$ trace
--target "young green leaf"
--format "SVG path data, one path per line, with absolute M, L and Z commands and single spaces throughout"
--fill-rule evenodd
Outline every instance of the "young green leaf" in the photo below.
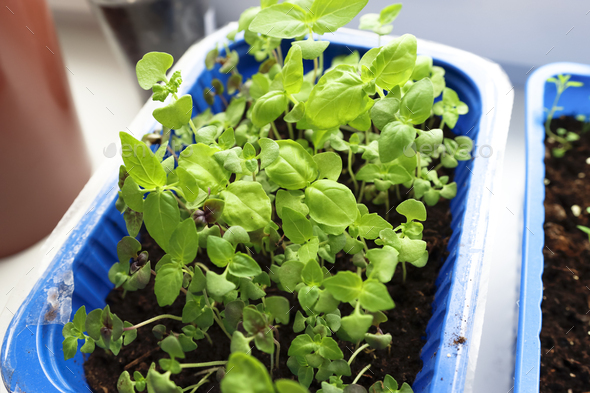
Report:
M 129 175 L 134 179 L 136 183 L 145 188 L 154 188 L 166 185 L 166 174 L 158 160 L 144 142 L 139 141 L 129 134 L 125 132 L 120 132 L 120 136 L 122 147 L 122 157 Z
M 168 250 L 169 241 L 172 234 L 178 225 L 180 220 L 180 213 L 178 204 L 172 192 L 168 191 L 162 192 L 153 192 L 149 194 L 144 203 L 144 219 L 146 228 L 148 232 L 164 250 Z
M 283 140 L 276 142 L 279 146 L 279 157 L 271 164 L 266 169 L 266 173 L 271 180 L 280 186 L 289 190 L 293 190 L 305 188 L 308 184 L 316 179 L 318 174 L 318 168 L 311 155 L 297 142 L 290 140 Z
M 141 60 L 139 60 L 136 66 L 136 73 L 139 84 L 144 90 L 150 90 L 154 84 L 163 81 L 167 81 L 166 73 L 173 63 L 173 58 L 169 53 L 155 52 L 146 53 Z
M 198 235 L 194 220 L 191 218 L 187 218 L 178 225 L 171 237 L 169 243 L 169 253 L 174 259 L 184 264 L 191 263 L 195 258 L 197 254 L 198 244 Z
M 329 41 L 304 40 L 303 40 L 299 41 L 295 41 L 290 44 L 294 46 L 295 45 L 300 47 L 302 51 L 302 58 L 307 60 L 311 60 L 315 59 L 321 55 L 326 49 L 329 45 Z
M 312 26 L 313 31 L 318 34 L 334 33 L 337 29 L 346 25 L 366 6 L 369 0 L 335 0 L 323 1 L 315 0 L 312 5 L 310 10 Z
M 284 3 L 268 7 L 260 11 L 252 21 L 248 27 L 250 31 L 277 38 L 292 38 L 302 36 L 308 32 L 308 28 L 306 22 L 308 18 L 308 12 L 297 5 L 288 3 Z
M 379 140 L 379 156 L 381 161 L 385 163 L 392 161 L 403 155 L 414 141 L 416 137 L 416 131 L 413 126 L 401 123 L 402 122 L 394 122 L 386 125 L 382 131 Z
M 351 190 L 347 187 L 331 180 L 318 180 L 310 186 L 306 188 L 305 193 L 306 203 L 310 210 L 310 215 L 312 219 L 321 224 L 336 227 L 348 226 L 355 221 L 357 215 L 356 200 Z
M 434 94 L 432 82 L 428 78 L 424 78 L 413 84 L 402 99 L 400 107 L 400 113 L 402 117 L 413 124 L 420 124 L 427 120 L 430 116 L 434 98 Z
M 179 155 L 179 168 L 183 168 L 191 177 L 198 187 L 207 193 L 209 188 L 211 188 L 211 193 L 215 194 L 224 189 L 227 184 L 230 173 L 226 170 L 217 161 L 213 156 L 219 150 L 201 143 L 189 146 Z M 198 191 L 190 187 L 189 176 L 185 180 L 183 172 L 178 172 L 181 183 L 188 183 L 189 187 L 187 198 L 193 196 L 196 198 Z
M 220 193 L 225 202 L 225 207 L 223 211 L 223 220 L 231 226 L 238 225 L 242 227 L 248 232 L 257 230 L 266 226 L 270 222 L 272 210 L 270 200 L 259 182 L 238 181 L 229 185 L 226 190 Z
M 258 127 L 262 127 L 276 120 L 286 109 L 289 101 L 285 93 L 286 92 L 276 90 L 274 91 L 270 91 L 258 99 L 254 105 L 252 112 L 252 123 Z
M 207 285 L 207 292 L 213 296 L 218 298 L 222 298 L 224 296 L 228 293 L 236 288 L 235 284 L 234 284 L 226 279 L 225 275 L 219 275 L 212 271 L 208 271 L 206 275 Z
M 125 181 L 125 183 L 121 191 L 121 193 L 124 199 L 126 204 L 133 210 L 137 212 L 143 212 L 143 199 L 144 191 L 141 190 L 138 185 L 133 178 L 134 177 L 129 176 Z
M 258 141 L 261 149 L 260 156 L 261 163 L 260 165 L 260 169 L 264 169 L 275 161 L 279 156 L 279 146 L 274 140 L 267 138 L 260 138 Z
M 400 214 L 406 217 L 408 223 L 413 220 L 425 221 L 427 217 L 427 213 L 423 203 L 419 202 L 414 199 L 409 199 L 399 204 L 396 208 L 396 211 Z
M 367 271 L 367 275 L 371 278 L 377 279 L 383 283 L 388 283 L 393 277 L 398 261 L 398 256 L 399 254 L 397 250 L 391 246 L 385 245 L 382 249 L 376 248 L 371 249 L 366 253 L 366 257 L 370 262 L 369 268 Z
M 372 315 L 365 314 L 361 314 L 359 310 L 355 310 L 352 314 L 341 319 L 341 329 L 348 337 L 352 342 L 357 342 L 364 338 L 365 335 L 368 331 L 372 324 L 373 319 Z M 340 336 L 340 329 L 339 334 Z
M 299 244 L 305 244 L 313 235 L 312 224 L 304 215 L 286 206 L 282 208 L 283 230 L 286 236 L 293 242 Z
M 370 109 L 374 102 L 364 90 L 364 83 L 358 75 L 355 66 L 341 65 L 324 74 L 313 89 L 306 104 L 306 108 L 305 115 L 308 122 L 318 129 L 328 130 L 349 123 Z
M 285 59 L 285 63 L 282 71 L 283 83 L 283 87 L 288 94 L 295 94 L 300 91 L 303 81 L 303 73 L 304 75 L 302 56 L 302 51 L 300 47 L 296 45 L 290 47 L 290 49 Z
M 288 351 L 288 356 L 304 356 L 316 350 L 318 346 L 318 344 L 314 342 L 310 336 L 306 334 L 301 334 L 294 339 L 291 344 Z
M 222 268 L 226 266 L 233 260 L 235 251 L 233 245 L 228 241 L 222 238 L 213 236 L 209 236 L 207 239 L 207 254 L 210 260 L 217 266 Z
M 173 263 L 166 263 L 158 271 L 155 280 L 155 284 L 154 291 L 156 295 L 159 307 L 161 307 L 173 304 L 180 292 L 183 281 L 183 273 L 180 265 Z
M 294 123 L 298 122 L 304 118 L 305 112 L 305 103 L 303 102 L 298 102 L 288 114 L 283 117 L 284 121 L 290 123 Z
M 396 19 L 400 12 L 402 8 L 402 4 L 400 3 L 396 3 L 398 4 L 393 4 L 386 7 L 381 10 L 379 18 L 380 23 L 383 25 L 391 23 Z
M 257 262 L 253 258 L 246 254 L 239 252 L 235 254 L 235 255 L 229 265 L 229 272 L 233 275 L 237 277 L 252 277 L 256 276 L 261 273 L 261 269 Z
M 318 350 L 318 352 L 323 358 L 331 360 L 338 360 L 343 358 L 343 354 L 338 345 L 336 341 L 330 337 L 324 337 L 321 341 Z
M 313 260 L 309 260 L 305 265 L 301 273 L 301 277 L 307 285 L 312 286 L 320 287 L 324 279 L 324 275 L 322 270 L 317 261 Z
M 373 240 L 377 238 L 381 230 L 388 228 L 394 228 L 388 222 L 376 213 L 363 215 L 358 225 L 359 231 L 359 235 L 364 238 Z
M 174 101 L 166 106 L 160 108 L 156 108 L 153 112 L 154 118 L 165 127 L 172 129 L 179 129 L 191 121 L 193 105 L 192 97 L 187 94 Z
M 225 393 L 266 393 L 273 392 L 274 388 L 268 372 L 265 367 L 260 361 L 253 357 L 241 352 L 237 352 L 230 355 L 229 360 L 226 366 L 226 370 L 233 370 L 225 375 L 221 382 L 221 390 Z
M 288 324 L 290 319 L 290 304 L 288 300 L 284 297 L 280 296 L 269 296 L 265 298 L 265 310 L 271 314 L 277 322 L 284 324 Z
M 278 190 L 275 199 L 275 206 L 277 214 L 281 219 L 283 217 L 282 210 L 284 207 L 288 207 L 300 213 L 305 216 L 309 215 L 309 210 L 308 206 L 304 202 L 305 196 L 303 192 L 299 190 L 293 190 L 289 191 L 283 190 Z
M 376 280 L 370 279 L 363 283 L 363 284 L 359 299 L 361 306 L 370 311 L 373 312 L 391 309 L 395 307 L 395 306 L 384 284 Z
M 417 42 L 415 36 L 406 34 L 398 38 L 392 40 L 380 50 L 379 54 L 375 58 L 372 63 L 370 69 L 374 76 L 377 85 L 388 90 L 392 90 L 396 86 L 403 86 L 409 79 L 412 73 L 415 63 L 417 54 Z
M 357 275 L 349 271 L 339 271 L 337 274 L 323 281 L 323 286 L 338 300 L 345 302 L 350 302 L 359 297 L 363 287 L 362 279 Z
M 319 179 L 328 179 L 333 181 L 337 181 L 342 171 L 342 160 L 339 155 L 333 152 L 323 152 L 313 156 L 313 159 L 317 165 L 319 172 Z
M 276 389 L 277 393 L 310 393 L 307 389 L 298 383 L 294 381 L 287 379 L 280 379 L 275 381 Z

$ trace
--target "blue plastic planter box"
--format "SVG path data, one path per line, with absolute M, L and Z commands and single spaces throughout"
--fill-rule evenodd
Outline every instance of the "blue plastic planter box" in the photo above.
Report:
M 490 212 L 494 200 L 493 193 L 497 185 L 513 100 L 512 88 L 505 74 L 498 65 L 469 53 L 430 42 L 418 41 L 419 53 L 431 55 L 437 64 L 446 68 L 448 85 L 457 91 L 461 99 L 469 105 L 470 112 L 459 121 L 455 130 L 476 140 L 476 159 L 460 163 L 455 174 L 459 192 L 451 204 L 453 233 L 449 245 L 449 256 L 442 266 L 437 282 L 437 292 L 422 354 L 424 365 L 413 386 L 416 392 L 461 392 L 472 375 L 480 340 L 490 255 L 486 250 L 490 247 L 493 222 Z M 116 261 L 116 244 L 125 233 L 123 219 L 115 207 L 118 162 L 113 162 L 100 170 L 90 182 L 49 241 L 49 255 L 43 263 L 47 267 L 12 319 L 3 343 L 1 358 L 3 381 L 11 392 L 83 392 L 87 390 L 83 369 L 83 357 L 79 352 L 73 360 L 63 361 L 61 325 L 70 320 L 71 312 L 84 304 L 88 310 L 104 306 L 106 296 L 113 287 L 107 277 L 108 268 Z M 230 25 L 191 48 L 175 67 L 182 70 L 185 90 L 193 95 L 196 113 L 208 108 L 202 97 L 202 89 L 209 88 L 212 77 L 228 77 L 204 69 L 204 56 L 236 25 Z M 335 57 L 357 49 L 362 53 L 377 44 L 377 36 L 344 29 L 336 34 L 326 36 L 332 43 L 326 51 L 326 65 Z M 156 125 L 150 113 L 157 104 L 149 101 L 129 128 L 137 136 L 153 130 Z M 232 45 L 242 56 L 238 68 L 243 75 L 250 76 L 259 67 L 253 57 L 246 55 L 248 47 L 242 40 Z M 467 341 L 458 346 L 452 342 L 461 335 Z M 286 41 L 283 54 L 289 49 Z M 218 102 L 215 110 L 221 109 Z
M 559 105 L 563 109 L 554 116 L 588 114 L 590 110 L 588 99 L 590 92 L 590 66 L 581 64 L 563 62 L 549 64 L 538 69 L 528 79 L 525 92 L 526 106 L 526 177 L 522 263 L 515 379 L 515 393 L 539 393 L 541 352 L 540 335 L 542 324 L 541 304 L 543 293 L 542 275 L 544 266 L 543 250 L 544 246 L 544 232 L 543 227 L 545 216 L 544 202 L 545 194 L 545 167 L 544 163 L 545 153 L 544 141 L 545 137 L 544 125 L 547 114 L 543 108 L 551 108 L 556 95 L 555 84 L 547 82 L 548 78 L 561 74 L 571 75 L 573 81 L 582 81 L 585 85 L 580 88 L 571 88 L 565 91 L 560 98 Z

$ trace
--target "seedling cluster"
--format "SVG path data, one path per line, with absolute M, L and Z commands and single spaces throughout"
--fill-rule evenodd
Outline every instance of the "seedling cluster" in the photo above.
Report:
M 117 246 L 118 260 L 109 271 L 109 280 L 126 292 L 144 289 L 154 276 L 154 289 L 159 307 L 183 301 L 182 315 L 160 315 L 145 321 L 124 321 L 107 307 L 87 313 L 83 306 L 63 329 L 65 359 L 74 357 L 80 340 L 85 340 L 80 352 L 91 353 L 97 346 L 117 356 L 122 346 L 130 344 L 149 324 L 157 340 L 169 357 L 150 367 L 148 374 L 122 372 L 117 386 L 121 393 L 147 390 L 151 393 L 193 392 L 217 375 L 224 393 L 260 392 L 305 393 L 315 379 L 324 393 L 364 392 L 359 382 L 370 363 L 357 375 L 351 375 L 351 365 L 361 351 L 387 349 L 393 338 L 379 328 L 395 305 L 387 286 L 401 263 L 404 280 L 408 263 L 420 269 L 428 262 L 427 243 L 422 239 L 427 213 L 425 206 L 456 196 L 457 185 L 437 170 L 456 167 L 459 161 L 469 160 L 473 142 L 467 137 L 444 138 L 442 126 L 452 128 L 468 109 L 453 90 L 445 86 L 444 69 L 433 65 L 432 57 L 417 55 L 416 37 L 406 34 L 362 55 L 357 52 L 334 58 L 329 67 L 324 63 L 324 52 L 331 43 L 320 38 L 353 20 L 368 0 L 298 0 L 290 3 L 262 0 L 261 6 L 248 9 L 241 16 L 238 29 L 228 37 L 231 42 L 240 31 L 251 48 L 247 53 L 262 63 L 257 73 L 247 78 L 238 73 L 239 55 L 229 46 L 209 52 L 205 64 L 228 77 L 214 80 L 203 96 L 210 104 L 221 102 L 226 110 L 215 115 L 210 109 L 192 118 L 192 96 L 178 94 L 182 82 L 180 70 L 167 77 L 173 58 L 166 53 L 148 53 L 136 64 L 139 86 L 154 91 L 153 99 L 167 103 L 152 113 L 163 128 L 141 141 L 121 132 L 124 165 L 120 167 L 118 209 L 123 213 L 129 234 Z M 199 351 L 200 341 L 209 339 L 209 329 L 221 329 L 232 343 L 227 359 L 203 363 L 182 363 L 186 352 Z M 396 3 L 379 14 L 364 16 L 360 26 L 385 35 L 402 7 Z M 166 254 L 154 262 L 136 239 L 142 225 Z M 412 392 L 410 387 L 388 376 L 370 386 L 370 392 Z M 178 387 L 169 377 L 191 368 L 204 368 L 194 386 Z M 280 358 L 279 330 L 300 333 L 288 347 L 288 359 Z M 272 372 L 284 360 L 298 381 L 272 378 Z M 357 349 L 347 361 L 337 340 L 349 341 Z M 393 206 L 404 221 L 394 228 L 388 218 Z M 165 324 L 170 318 L 185 324 L 181 331 L 172 331 Z M 271 362 L 265 365 L 255 357 L 257 351 L 269 354 Z M 285 296 L 267 295 L 267 288 L 277 287 Z M 282 39 L 292 40 L 284 58 L 281 46 Z M 441 116 L 442 127 L 432 129 L 436 116 Z M 382 205 L 383 215 L 368 208 Z M 342 305 L 353 311 L 342 315 Z

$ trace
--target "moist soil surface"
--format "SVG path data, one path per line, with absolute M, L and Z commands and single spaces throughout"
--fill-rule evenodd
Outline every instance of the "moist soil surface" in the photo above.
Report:
M 573 147 L 561 158 L 551 157 L 551 149 L 558 146 L 554 141 L 546 140 L 546 153 L 545 157 L 546 173 L 545 222 L 544 227 L 545 235 L 543 283 L 544 287 L 542 307 L 543 321 L 541 335 L 541 371 L 540 392 L 545 393 L 555 392 L 584 393 L 590 391 L 590 245 L 588 235 L 578 229 L 577 225 L 590 226 L 590 217 L 586 209 L 590 204 L 590 166 L 587 161 L 590 156 L 590 134 L 582 132 L 583 123 L 569 117 L 563 117 L 552 121 L 551 128 L 554 132 L 560 127 L 580 134 L 580 140 L 573 142 Z M 572 210 L 573 205 L 581 206 L 581 212 L 577 217 Z
M 447 255 L 447 244 L 452 233 L 449 201 L 442 199 L 433 207 L 427 206 L 428 219 L 424 224 L 424 240 L 428 243 L 429 261 L 425 267 L 418 269 L 407 263 L 407 280 L 403 283 L 401 263 L 397 268 L 392 281 L 387 285 L 390 294 L 396 305 L 394 309 L 385 312 L 389 320 L 380 325 L 381 330 L 392 335 L 391 349 L 363 351 L 357 356 L 351 367 L 352 377 L 343 377 L 344 383 L 351 383 L 355 376 L 368 364 L 373 364 L 358 382 L 367 388 L 388 374 L 395 378 L 400 385 L 404 382 L 411 384 L 422 367 L 420 353 L 426 339 L 426 326 L 432 314 L 431 306 L 433 302 L 436 289 L 434 284 L 442 263 Z M 139 329 L 137 339 L 128 346 L 124 346 L 116 357 L 98 348 L 86 360 L 84 364 L 86 379 L 94 393 L 117 393 L 116 385 L 119 375 L 126 370 L 130 372 L 139 371 L 145 376 L 152 362 L 158 363 L 159 359 L 168 357 L 158 346 L 158 341 L 151 332 L 153 325 L 160 323 L 165 324 L 169 331 L 180 333 L 183 323 L 172 320 L 161 320 L 153 324 Z M 181 315 L 185 300 L 182 294 L 173 305 L 159 308 L 154 294 L 153 278 L 144 290 L 127 293 L 124 298 L 122 289 L 114 289 L 106 299 L 112 311 L 122 319 L 135 324 L 161 314 Z M 213 346 L 205 339 L 197 341 L 198 347 L 194 352 L 188 353 L 181 363 L 192 363 L 223 360 L 227 360 L 230 352 L 230 340 L 215 323 L 207 332 L 211 337 Z M 290 325 L 278 327 L 278 339 L 280 343 L 280 369 L 273 369 L 273 378 L 297 379 L 286 366 L 288 348 L 297 334 L 292 331 L 292 323 L 299 306 L 296 295 L 280 291 L 274 284 L 266 290 L 267 294 L 285 296 L 292 304 Z M 195 384 L 203 377 L 195 374 L 203 369 L 187 369 L 180 374 L 171 376 L 178 386 L 185 387 Z M 165 254 L 143 229 L 142 234 L 142 249 L 148 251 L 153 265 Z M 341 252 L 336 258 L 336 270 L 356 270 L 351 261 L 351 256 Z M 219 384 L 214 375 L 198 390 L 207 393 L 220 393 Z M 355 345 L 332 336 L 339 344 L 346 360 L 355 349 Z M 386 208 L 364 201 L 371 212 L 376 212 L 385 218 Z M 255 349 L 251 353 L 269 367 L 270 356 Z M 392 209 L 390 221 L 394 227 L 406 220 Z M 270 267 L 270 258 L 253 255 L 263 268 Z M 206 256 L 199 253 L 197 260 L 212 267 Z M 314 380 L 309 390 L 313 393 L 322 386 Z M 348 305 L 341 307 L 342 315 L 347 315 L 353 310 Z M 394 192 L 390 191 L 392 207 L 398 204 Z M 359 159 L 354 165 L 356 172 L 363 163 Z M 438 175 L 453 175 L 442 168 Z M 349 179 L 348 174 L 343 173 L 344 184 Z M 279 127 L 280 133 L 287 138 L 286 131 Z M 464 343 L 464 339 L 458 337 L 457 345 Z M 401 196 L 406 195 L 407 190 L 402 187 Z M 446 129 L 445 136 L 453 137 Z M 376 329 L 372 327 L 370 332 L 375 333 Z

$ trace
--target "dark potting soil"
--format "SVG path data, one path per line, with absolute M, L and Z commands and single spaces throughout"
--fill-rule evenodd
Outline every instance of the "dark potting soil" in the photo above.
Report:
M 426 326 L 432 314 L 431 307 L 436 289 L 434 284 L 442 262 L 447 255 L 447 244 L 452 233 L 449 201 L 441 199 L 435 207 L 427 207 L 428 217 L 424 231 L 424 240 L 428 243 L 429 263 L 423 268 L 419 269 L 409 265 L 405 284 L 402 279 L 402 267 L 398 266 L 393 279 L 388 285 L 389 292 L 396 305 L 394 309 L 385 312 L 389 320 L 380 325 L 381 330 L 392 335 L 391 349 L 364 351 L 357 356 L 351 367 L 352 377 L 344 377 L 344 383 L 350 383 L 361 370 L 370 363 L 371 367 L 358 382 L 367 388 L 388 374 L 394 377 L 401 386 L 402 381 L 411 384 L 422 367 L 420 353 L 426 338 Z M 151 332 L 152 325 L 138 329 L 138 338 L 128 346 L 124 346 L 116 357 L 99 348 L 87 358 L 84 364 L 86 378 L 94 393 L 115 393 L 118 377 L 125 369 L 131 373 L 138 370 L 145 376 L 151 363 L 168 356 L 158 348 L 158 341 Z M 137 323 L 163 313 L 181 315 L 185 300 L 182 294 L 172 306 L 160 308 L 153 293 L 153 279 L 144 290 L 129 293 L 123 298 L 121 289 L 115 289 L 106 297 L 111 310 L 124 320 Z M 194 363 L 228 359 L 230 351 L 230 341 L 215 323 L 208 331 L 214 345 L 205 339 L 198 341 L 198 347 L 194 352 L 188 353 L 181 363 Z M 279 291 L 274 284 L 265 291 L 270 295 L 280 295 L 288 298 L 293 306 L 290 326 L 278 326 L 278 339 L 280 343 L 280 368 L 273 370 L 273 378 L 283 378 L 296 379 L 286 365 L 288 349 L 292 341 L 297 335 L 292 329 L 292 323 L 299 306 L 296 295 Z M 165 254 L 143 229 L 142 234 L 142 248 L 148 251 L 153 264 Z M 202 376 L 194 375 L 202 369 L 195 369 L 193 374 L 187 370 L 171 377 L 178 385 L 184 387 L 197 383 Z M 351 257 L 342 252 L 337 257 L 335 270 L 356 270 L 350 261 Z M 210 393 L 220 393 L 218 381 L 212 376 L 209 383 L 202 385 L 199 391 Z M 163 320 L 156 322 L 167 325 L 168 331 L 181 332 L 183 323 L 171 320 Z M 337 340 L 347 360 L 355 349 L 351 343 Z M 270 356 L 255 349 L 251 353 L 269 367 Z M 385 207 L 365 202 L 371 212 L 377 212 L 385 216 Z M 254 257 L 264 269 L 270 265 L 270 259 L 258 255 Z M 393 210 L 390 221 L 395 228 L 401 221 L 401 217 Z M 315 380 L 309 390 L 314 393 L 321 386 Z M 198 255 L 196 259 L 209 265 L 206 255 Z M 399 203 L 395 199 L 395 192 L 391 192 L 391 207 Z M 344 306 L 343 317 L 351 311 Z M 457 346 L 464 343 L 464 339 L 458 338 Z M 348 176 L 344 173 L 342 179 L 346 184 Z M 357 171 L 361 163 L 359 159 L 355 166 Z M 279 127 L 281 135 L 287 130 Z M 407 190 L 403 190 L 400 194 L 405 195 Z M 376 333 L 373 326 L 371 332 Z
M 559 392 L 584 393 L 590 391 L 590 289 L 590 245 L 587 235 L 578 229 L 577 225 L 590 226 L 590 215 L 585 211 L 590 204 L 590 165 L 586 162 L 590 155 L 590 134 L 582 132 L 583 123 L 569 117 L 562 117 L 553 121 L 550 128 L 555 131 L 559 127 L 581 134 L 580 140 L 573 143 L 573 149 L 567 151 L 563 158 L 555 158 L 550 155 L 551 148 L 557 147 L 556 142 L 546 141 L 546 180 L 545 214 L 545 246 L 543 252 L 545 260 L 543 278 L 544 289 L 542 306 L 541 357 L 541 372 L 540 389 L 542 393 Z M 581 214 L 576 217 L 572 211 L 573 204 L 581 207 Z

